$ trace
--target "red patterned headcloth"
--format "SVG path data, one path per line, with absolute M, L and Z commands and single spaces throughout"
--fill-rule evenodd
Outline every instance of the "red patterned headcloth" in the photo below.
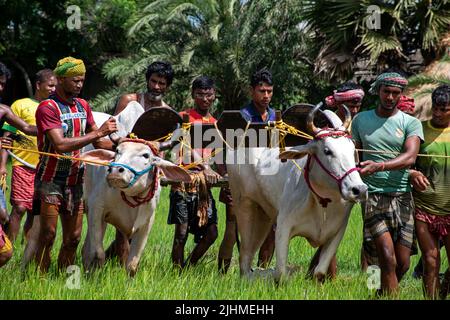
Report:
M 397 108 L 402 111 L 406 113 L 412 114 L 414 111 L 415 107 L 414 98 L 411 98 L 404 95 L 402 95 L 397 105 Z
M 361 101 L 363 98 L 365 94 L 363 90 L 361 89 L 354 89 L 343 92 L 337 92 L 335 89 L 333 95 L 326 97 L 325 101 L 328 107 L 333 107 L 340 103 L 357 99 Z

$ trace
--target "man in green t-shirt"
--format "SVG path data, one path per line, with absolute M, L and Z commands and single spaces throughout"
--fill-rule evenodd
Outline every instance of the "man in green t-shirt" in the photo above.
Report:
M 424 136 L 424 143 L 421 147 L 420 152 L 429 156 L 418 157 L 416 164 L 416 170 L 411 170 L 411 181 L 414 187 L 413 193 L 416 207 L 415 218 L 416 233 L 423 258 L 424 267 L 423 282 L 425 293 L 428 298 L 437 299 L 440 289 L 439 273 L 440 265 L 440 251 L 439 240 L 442 240 L 447 252 L 447 258 L 450 263 L 450 200 L 448 193 L 450 186 L 450 160 L 445 157 L 450 157 L 450 87 L 445 84 L 435 89 L 432 94 L 432 120 L 423 122 Z M 445 298 L 449 290 L 450 276 L 450 271 L 447 270 L 441 292 L 441 297 Z
M 363 243 L 369 265 L 378 265 L 381 270 L 381 293 L 395 293 L 398 289 L 398 283 L 409 268 L 411 250 L 414 242 L 414 225 L 413 214 L 414 208 L 408 170 L 415 162 L 423 135 L 421 123 L 415 118 L 400 111 L 397 107 L 403 89 L 407 84 L 407 80 L 397 72 L 388 71 L 379 75 L 368 92 L 379 95 L 379 103 L 376 109 L 359 113 L 352 122 L 352 134 L 357 148 L 365 150 L 361 156 L 362 161 L 360 174 L 369 188 L 369 194 L 366 202 L 362 207 L 364 218 L 364 238 Z

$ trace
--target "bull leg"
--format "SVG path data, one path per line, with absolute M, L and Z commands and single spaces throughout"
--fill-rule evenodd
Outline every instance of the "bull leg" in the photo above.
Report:
M 233 210 L 236 215 L 239 233 L 241 238 L 241 244 L 239 262 L 240 260 L 240 272 L 241 276 L 248 276 L 251 271 L 252 262 L 257 250 L 260 248 L 272 226 L 273 222 L 262 210 L 261 208 L 250 200 L 239 201 L 239 203 L 235 206 L 233 206 Z
M 86 239 L 83 248 L 83 265 L 86 270 L 90 270 L 94 268 L 103 266 L 105 259 L 105 255 L 103 245 L 103 239 L 106 228 L 106 224 L 103 213 L 103 209 L 96 206 L 91 208 L 89 214 L 87 215 L 88 221 L 88 227 Z
M 312 277 L 313 273 L 313 271 L 316 267 L 318 265 L 319 259 L 321 253 L 322 247 L 319 247 L 313 257 L 310 263 L 308 270 L 308 277 Z M 328 269 L 327 276 L 332 279 L 336 278 L 337 268 L 336 255 L 334 255 L 330 263 L 330 265 Z
M 132 237 L 131 241 L 130 250 L 126 264 L 126 269 L 128 274 L 132 277 L 136 274 L 140 259 L 148 239 L 149 233 L 151 229 L 154 222 L 155 214 L 151 215 L 149 223 L 145 225 L 138 230 L 136 232 Z
M 275 244 L 276 264 L 276 268 L 274 277 L 276 282 L 281 282 L 282 278 L 286 276 L 287 272 L 287 262 L 288 254 L 289 242 L 291 238 L 292 227 L 290 223 L 284 214 L 280 213 L 278 217 L 275 235 Z
M 349 216 L 348 214 L 342 225 L 336 234 L 326 243 L 322 247 L 320 255 L 318 264 L 314 270 L 313 276 L 322 283 L 325 279 L 326 274 L 331 262 L 337 251 L 337 249 L 342 239 L 346 229 L 348 221 Z
M 40 230 L 40 216 L 36 215 L 33 218 L 32 226 L 31 227 L 26 234 L 26 246 L 24 251 L 24 255 L 21 262 L 21 269 L 23 272 L 28 265 L 34 258 L 36 254 L 37 250 L 38 243 Z

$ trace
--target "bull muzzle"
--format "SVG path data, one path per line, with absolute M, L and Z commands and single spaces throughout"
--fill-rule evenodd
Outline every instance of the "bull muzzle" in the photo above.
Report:
M 356 202 L 357 201 L 362 201 L 367 199 L 367 196 L 368 186 L 364 184 L 360 184 L 362 185 L 357 185 L 350 188 L 348 196 L 349 199 L 348 200 Z
M 112 167 L 108 168 L 108 174 L 106 178 L 107 182 L 110 187 L 116 188 L 123 189 L 128 187 L 130 181 L 130 177 L 127 177 L 127 175 L 124 168 L 110 168 Z

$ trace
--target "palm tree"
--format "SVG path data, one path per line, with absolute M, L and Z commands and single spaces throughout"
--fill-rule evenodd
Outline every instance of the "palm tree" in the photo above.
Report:
M 312 55 L 309 49 L 310 40 L 301 25 L 300 8 L 296 0 L 273 1 L 269 0 L 250 0 L 246 1 L 230 0 L 156 0 L 146 6 L 142 11 L 142 15 L 129 30 L 129 36 L 138 47 L 132 56 L 126 58 L 114 59 L 107 64 L 104 69 L 106 77 L 117 82 L 119 88 L 135 89 L 145 87 L 143 76 L 144 68 L 152 61 L 159 59 L 170 61 L 174 66 L 176 73 L 176 78 L 168 96 L 169 101 L 179 109 L 185 106 L 188 100 L 188 89 L 193 78 L 203 73 L 216 79 L 220 100 L 219 109 L 237 109 L 246 101 L 249 75 L 258 68 L 267 67 L 272 70 L 276 84 L 274 102 L 287 104 L 307 98 L 305 88 L 311 87 L 311 74 L 308 57 Z M 104 103 L 121 92 L 116 88 L 97 99 L 97 109 L 104 109 L 109 102 Z
M 320 50 L 315 63 L 315 71 L 328 79 L 339 78 L 344 79 L 350 77 L 354 72 L 356 63 L 362 58 L 368 58 L 378 71 L 388 66 L 404 67 L 408 54 L 420 48 L 427 63 L 442 54 L 438 47 L 439 40 L 443 33 L 447 32 L 450 25 L 450 2 L 445 0 L 430 1 L 408 0 L 397 1 L 387 0 L 364 0 L 360 1 L 346 0 L 334 0 L 330 1 L 318 0 L 305 0 L 303 4 L 303 15 L 309 26 L 315 33 L 316 44 Z M 379 9 L 380 29 L 372 28 L 368 23 L 376 12 L 370 11 L 375 8 Z

